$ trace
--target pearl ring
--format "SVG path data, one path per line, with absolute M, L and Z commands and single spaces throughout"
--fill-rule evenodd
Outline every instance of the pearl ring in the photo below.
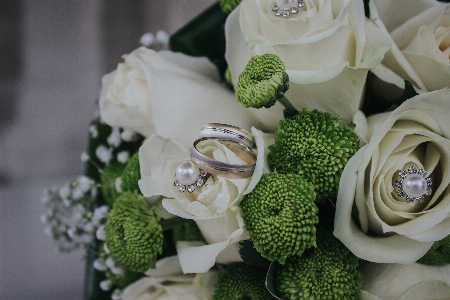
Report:
M 428 186 L 432 185 L 432 178 L 426 177 L 427 171 L 423 169 L 417 170 L 416 166 L 409 166 L 408 171 L 400 170 L 398 174 L 400 179 L 396 180 L 394 183 L 395 187 L 399 188 L 396 194 L 401 198 L 406 197 L 406 203 L 413 203 L 415 199 L 417 202 L 421 203 L 425 200 L 424 196 L 430 196 L 432 193 L 432 189 Z
M 276 3 L 272 9 L 275 13 L 275 16 L 278 16 L 287 17 L 292 14 L 297 14 L 301 8 L 305 7 L 305 2 L 302 0 L 276 0 Z

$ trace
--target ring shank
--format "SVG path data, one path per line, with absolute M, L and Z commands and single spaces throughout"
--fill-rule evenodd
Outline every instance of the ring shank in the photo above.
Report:
M 229 178 L 246 178 L 252 176 L 255 168 L 257 156 L 250 148 L 243 144 L 232 140 L 206 137 L 203 137 L 195 141 L 191 149 L 191 153 L 190 155 L 193 163 L 198 167 L 209 173 Z M 236 154 L 240 158 L 248 164 L 244 165 L 230 164 L 215 160 L 206 156 L 197 149 L 197 145 L 201 142 L 206 140 L 216 140 Z
M 209 137 L 213 138 L 226 139 L 232 140 L 238 143 L 240 143 L 250 148 L 253 148 L 254 142 L 253 135 L 249 132 L 245 130 L 235 126 L 225 124 L 215 123 L 208 123 L 201 128 L 199 134 L 199 138 Z

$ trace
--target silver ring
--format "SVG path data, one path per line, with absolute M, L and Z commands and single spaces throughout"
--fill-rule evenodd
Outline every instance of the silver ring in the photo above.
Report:
M 229 139 L 214 138 L 208 137 L 204 137 L 195 141 L 191 149 L 191 153 L 190 154 L 192 162 L 199 168 L 211 174 L 222 176 L 228 178 L 246 178 L 252 176 L 255 168 L 257 157 L 255 153 L 246 145 Z M 197 145 L 201 142 L 206 140 L 216 140 L 236 154 L 240 158 L 248 164 L 244 165 L 230 164 L 215 160 L 206 156 L 197 149 Z
M 211 137 L 212 138 L 226 139 L 234 141 L 243 144 L 248 147 L 253 149 L 254 144 L 254 140 L 253 135 L 249 132 L 245 130 L 235 126 L 225 124 L 215 123 L 208 123 L 201 128 L 199 134 L 199 138 Z

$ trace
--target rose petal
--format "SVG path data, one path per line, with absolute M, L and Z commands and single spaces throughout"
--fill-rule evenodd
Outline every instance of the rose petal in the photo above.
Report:
M 405 299 L 442 299 L 442 297 L 449 296 L 448 291 L 448 284 L 450 284 L 450 266 L 427 266 L 416 263 L 407 265 L 397 264 L 377 264 L 361 261 L 360 265 L 360 269 L 364 277 L 364 281 L 363 286 L 364 290 L 384 300 Z M 425 296 L 417 290 L 420 286 L 425 291 L 431 287 L 435 288 L 435 294 L 431 293 Z M 415 297 L 413 291 L 417 292 Z M 438 294 L 441 298 L 436 297 Z

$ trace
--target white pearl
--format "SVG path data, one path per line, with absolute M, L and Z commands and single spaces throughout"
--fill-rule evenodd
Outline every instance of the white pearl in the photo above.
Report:
M 298 5 L 298 0 L 276 0 L 276 5 L 281 9 L 288 9 L 294 7 Z
M 419 197 L 425 194 L 427 188 L 427 184 L 426 180 L 423 176 L 416 174 L 410 174 L 404 179 L 403 184 L 403 189 L 408 196 L 415 197 Z
M 180 164 L 176 170 L 176 178 L 178 182 L 184 185 L 187 185 L 195 183 L 199 175 L 199 171 L 197 167 L 190 161 Z

